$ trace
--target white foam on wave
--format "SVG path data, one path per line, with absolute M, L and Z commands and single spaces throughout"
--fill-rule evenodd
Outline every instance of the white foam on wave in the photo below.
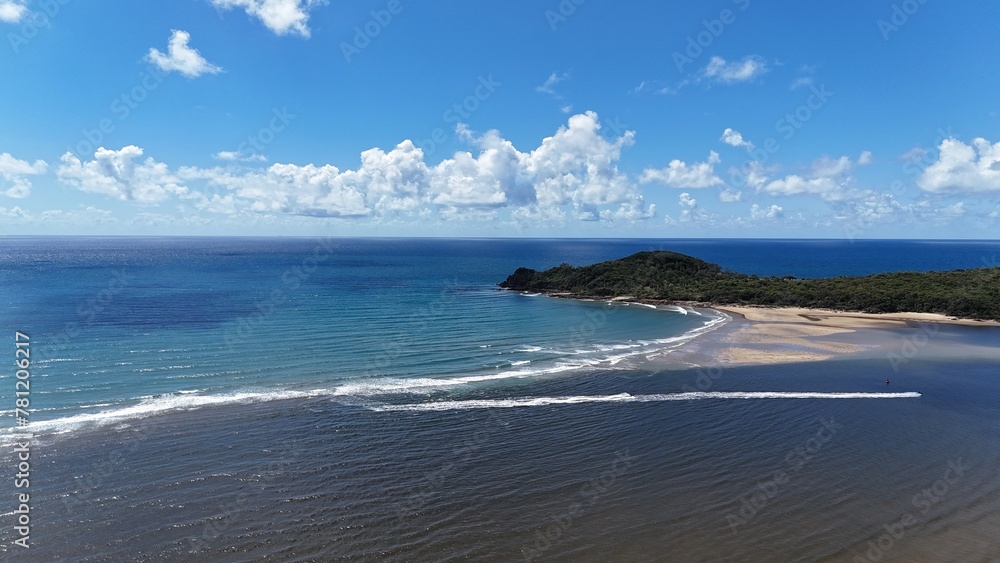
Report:
M 583 359 L 572 362 L 557 363 L 550 366 L 531 369 L 515 369 L 488 374 L 445 378 L 437 377 L 407 378 L 396 378 L 384 377 L 358 380 L 335 387 L 331 394 L 339 396 L 355 396 L 359 397 L 388 394 L 426 394 L 459 386 L 505 379 L 522 379 L 556 374 L 597 365 L 600 361 Z
M 390 405 L 386 404 L 366 406 L 370 410 L 381 412 L 408 411 L 440 411 L 497 408 L 537 407 L 542 406 L 593 403 L 636 403 L 703 400 L 709 399 L 724 400 L 781 399 L 892 399 L 918 398 L 922 395 L 917 392 L 884 393 L 839 392 L 686 392 L 684 393 L 633 395 L 626 393 L 598 396 L 527 397 L 523 398 L 463 400 Z
M 188 392 L 144 398 L 137 403 L 116 408 L 79 414 L 50 420 L 33 421 L 28 425 L 18 427 L 17 431 L 38 434 L 59 434 L 85 427 L 95 427 L 121 423 L 174 411 L 185 411 L 204 407 L 231 404 L 263 402 L 275 400 L 312 397 L 329 393 L 320 390 L 308 392 L 280 390 L 268 391 L 249 391 L 212 395 L 204 395 Z M 104 406 L 109 404 L 101 404 L 92 407 Z M 9 434 L 15 429 L 8 429 Z
M 8 429 L 0 435 L 0 442 L 7 443 L 18 434 L 61 434 L 79 429 L 119 425 L 170 412 L 188 411 L 213 406 L 256 403 L 287 399 L 299 399 L 312 397 L 368 394 L 363 391 L 382 393 L 397 391 L 412 391 L 414 385 L 453 385 L 453 380 L 415 379 L 411 380 L 384 380 L 366 388 L 363 384 L 351 384 L 332 389 L 316 389 L 309 391 L 271 390 L 237 392 L 217 395 L 171 394 L 143 400 L 133 405 L 42 421 L 33 421 L 29 425 Z M 552 405 L 593 403 L 634 403 L 701 400 L 804 399 L 890 399 L 919 398 L 921 394 L 916 392 L 867 393 L 863 392 L 810 392 L 745 391 L 741 392 L 690 392 L 663 394 L 634 395 L 627 393 L 611 395 L 512 398 L 445 401 L 399 404 L 369 404 L 364 407 L 374 411 L 436 411 L 547 406 Z M 483 380 L 485 377 L 473 377 L 464 380 Z
M 521 379 L 553 375 L 575 370 L 605 367 L 615 368 L 624 361 L 639 356 L 649 358 L 651 353 L 663 353 L 721 326 L 731 318 L 722 312 L 717 316 L 707 318 L 703 325 L 676 336 L 659 339 L 607 345 L 597 345 L 590 349 L 579 349 L 568 351 L 546 350 L 547 353 L 555 353 L 564 357 L 550 364 L 536 365 L 531 368 L 525 368 L 517 362 L 512 362 L 511 366 L 516 368 L 495 373 L 454 377 L 395 378 L 385 377 L 355 380 L 336 387 L 333 391 L 333 395 L 365 397 L 387 394 L 426 394 L 460 386 L 506 379 Z M 544 350 L 538 345 L 514 350 L 518 352 L 539 352 Z
M 661 307 L 661 309 L 686 315 L 692 314 L 698 316 L 705 316 L 703 313 L 692 307 L 688 307 L 675 305 L 668 305 Z
M 140 397 L 132 401 L 114 404 L 108 403 L 91 404 L 80 408 L 91 409 L 104 409 L 48 420 L 34 421 L 19 430 L 39 434 L 60 434 L 86 427 L 98 427 L 123 424 L 131 421 L 174 411 L 183 411 L 228 404 L 251 403 L 322 396 L 351 397 L 367 397 L 383 394 L 428 394 L 433 391 L 496 380 L 531 378 L 602 366 L 612 367 L 631 357 L 650 353 L 650 347 L 672 347 L 715 329 L 730 318 L 722 313 L 717 317 L 709 317 L 705 324 L 682 335 L 662 339 L 594 346 L 593 350 L 580 350 L 580 354 L 528 367 L 530 360 L 511 361 L 511 369 L 491 373 L 457 377 L 393 378 L 386 377 L 349 381 L 333 388 L 308 391 L 253 389 L 214 394 L 205 389 L 186 389 L 169 394 Z M 592 402 L 596 400 L 613 400 L 644 401 L 655 396 L 634 396 L 623 394 L 607 399 L 587 397 L 567 399 L 572 402 Z M 522 401 L 566 401 L 566 398 L 522 399 L 496 406 L 521 406 Z M 529 353 L 542 352 L 548 354 L 556 351 L 530 345 L 515 351 Z M 439 405 L 431 408 L 444 410 L 449 402 L 416 404 L 413 409 L 428 410 L 427 404 Z M 0 442 L 12 436 L 17 429 L 0 430 Z M 63 389 L 62 392 L 76 392 L 82 389 Z M 454 408 L 481 408 L 458 406 Z M 682 400 L 676 398 L 662 400 Z

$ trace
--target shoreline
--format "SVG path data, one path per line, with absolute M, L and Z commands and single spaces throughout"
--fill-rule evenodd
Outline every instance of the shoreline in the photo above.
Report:
M 908 313 L 876 314 L 794 308 L 737 307 L 719 306 L 714 309 L 742 318 L 746 324 L 723 339 L 717 357 L 721 365 L 770 364 L 825 360 L 849 357 L 881 357 L 892 363 L 892 357 L 905 358 L 910 354 L 941 354 L 949 352 L 931 344 L 930 338 L 938 333 L 942 326 L 970 327 L 1000 327 L 998 322 L 960 319 L 934 314 Z M 972 343 L 961 345 L 952 344 L 955 348 L 952 353 L 962 349 L 971 355 L 985 352 Z M 918 348 L 919 341 L 925 344 Z
M 717 342 L 719 346 L 713 353 L 717 365 L 760 365 L 820 361 L 840 358 L 861 357 L 883 357 L 889 362 L 894 354 L 902 358 L 906 354 L 917 353 L 916 343 L 923 342 L 920 351 L 925 354 L 941 354 L 943 350 L 931 344 L 930 338 L 938 333 L 942 326 L 969 327 L 1000 327 L 998 322 L 960 319 L 934 314 L 908 313 L 877 314 L 798 308 L 712 306 L 711 308 L 742 320 L 742 326 L 736 327 Z M 973 342 L 961 347 L 971 354 L 981 351 Z M 906 348 L 908 342 L 913 348 Z
M 685 307 L 708 310 L 731 317 L 732 321 L 689 342 L 682 349 L 676 350 L 672 357 L 692 364 L 731 366 L 811 362 L 842 358 L 881 357 L 888 359 L 894 354 L 906 353 L 903 347 L 907 341 L 925 341 L 944 326 L 990 328 L 1000 328 L 1000 321 L 965 319 L 930 313 L 872 313 L 791 307 L 742 306 L 697 302 L 638 299 L 631 296 L 603 297 L 582 296 L 566 292 L 541 293 L 550 297 L 599 300 L 611 303 L 636 303 L 661 307 Z M 963 345 L 952 342 L 945 348 L 930 346 L 923 354 L 961 353 L 979 354 L 990 351 L 974 343 Z
M 785 323 L 853 329 L 864 328 L 903 328 L 921 323 L 938 323 L 963 326 L 986 327 L 1000 327 L 1000 321 L 967 319 L 932 313 L 871 313 L 790 307 L 735 306 L 708 304 L 709 308 L 741 316 L 749 321 L 760 322 Z
M 1000 327 L 1000 321 L 963 318 L 934 313 L 903 312 L 899 313 L 871 313 L 843 310 L 753 305 L 738 305 L 691 301 L 674 301 L 638 298 L 628 295 L 614 297 L 581 295 L 570 292 L 553 292 L 540 291 L 530 292 L 556 298 L 644 304 L 659 306 L 681 306 L 722 311 L 740 316 L 750 321 L 779 322 L 826 326 L 836 326 L 842 328 L 897 328 L 915 323 L 937 323 L 983 327 Z M 517 290 L 503 289 L 507 291 L 528 292 Z

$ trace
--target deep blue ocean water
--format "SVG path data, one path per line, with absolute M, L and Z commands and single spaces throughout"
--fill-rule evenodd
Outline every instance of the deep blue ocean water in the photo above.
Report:
M 29 560 L 301 560 L 850 560 L 902 512 L 914 512 L 918 522 L 878 560 L 989 560 L 1000 555 L 996 542 L 1000 437 L 998 365 L 988 360 L 916 356 L 896 378 L 894 392 L 923 391 L 923 397 L 894 400 L 766 399 L 756 393 L 881 393 L 871 374 L 887 371 L 884 358 L 726 369 L 707 390 L 762 400 L 675 400 L 705 374 L 692 365 L 659 369 L 688 344 L 710 338 L 725 319 L 709 311 L 561 300 L 498 290 L 496 284 L 517 268 L 591 263 L 652 249 L 677 250 L 746 273 L 807 277 L 996 266 L 1000 243 L 972 241 L 208 239 L 187 238 L 0 238 L 1 327 L 32 336 L 31 429 L 35 436 L 33 551 L 6 553 Z M 925 512 L 915 497 L 959 459 L 970 467 Z M 941 338 L 1000 344 L 989 329 L 954 329 Z M 0 375 L 0 401 L 14 407 L 14 377 L 12 369 Z M 768 493 L 761 508 L 744 508 L 756 489 Z M 780 469 L 789 473 L 781 484 L 767 484 Z M 0 422 L 8 438 L 15 418 Z M 0 459 L 11 466 L 9 440 Z

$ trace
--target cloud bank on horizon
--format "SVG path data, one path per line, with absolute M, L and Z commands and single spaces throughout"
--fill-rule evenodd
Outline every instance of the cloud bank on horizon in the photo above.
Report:
M 171 8 L 165 16 L 133 6 L 113 17 L 94 6 L 75 6 L 76 20 L 61 3 L 0 0 L 0 25 L 8 30 L 7 74 L 22 87 L 1 103 L 9 124 L 0 134 L 0 234 L 283 234 L 522 236 L 724 236 L 993 238 L 1000 220 L 1000 135 L 995 98 L 987 86 L 1000 80 L 990 61 L 962 66 L 953 52 L 979 52 L 996 41 L 988 23 L 1000 18 L 998 9 L 923 4 L 830 9 L 819 24 L 791 1 L 764 6 L 745 0 L 719 1 L 715 7 L 649 8 L 641 17 L 621 7 L 558 3 L 466 7 L 458 12 L 396 0 L 338 7 L 321 0 L 213 0 Z M 948 39 L 952 56 L 915 55 L 914 50 L 961 22 L 969 39 Z M 630 33 L 595 45 L 588 30 L 597 23 Z M 74 30 L 91 24 L 103 39 L 90 46 L 74 41 Z M 763 23 L 783 24 L 794 32 L 784 40 L 760 29 Z M 506 50 L 481 39 L 520 41 Z

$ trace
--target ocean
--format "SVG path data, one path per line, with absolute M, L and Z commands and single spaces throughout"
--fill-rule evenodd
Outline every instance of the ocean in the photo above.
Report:
M 511 561 L 1000 561 L 1000 382 L 995 358 L 948 355 L 953 342 L 1000 346 L 998 329 L 947 326 L 919 341 L 914 330 L 884 330 L 907 360 L 894 364 L 882 351 L 814 363 L 713 368 L 695 364 L 682 352 L 697 345 L 703 355 L 737 321 L 712 310 L 558 299 L 501 290 L 495 285 L 520 266 L 580 265 L 655 249 L 676 250 L 746 273 L 808 277 L 996 266 L 1000 241 L 608 240 L 10 237 L 0 239 L 1 311 L 12 367 L 0 375 L 0 400 L 11 415 L 0 420 L 0 472 L 7 470 L 7 500 L 0 502 L 2 557 L 27 561 Z M 15 421 L 15 332 L 30 336 L 30 403 L 25 427 Z M 16 487 L 18 436 L 30 432 L 30 487 Z M 24 491 L 30 498 L 30 548 L 14 544 Z

